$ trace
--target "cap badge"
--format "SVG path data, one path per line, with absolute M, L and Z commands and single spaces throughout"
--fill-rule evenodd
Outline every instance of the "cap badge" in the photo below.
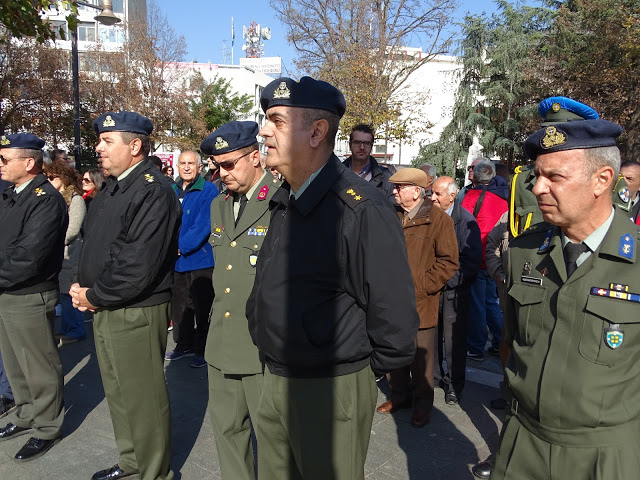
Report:
M 155 179 L 154 178 L 152 174 L 146 173 L 144 177 L 146 181 L 150 183 L 154 182 Z
M 553 112 L 557 112 L 559 111 L 561 107 L 559 103 L 556 102 L 552 104 L 551 109 Z
M 9 145 L 11 143 L 10 140 L 3 135 L 0 140 L 0 144 L 4 146 L 5 145 Z
M 282 81 L 279 85 L 275 91 L 274 90 L 273 97 L 275 99 L 289 99 L 291 93 L 286 84 L 286 82 Z
M 229 147 L 229 145 L 227 141 L 225 141 L 222 137 L 218 137 L 216 138 L 215 149 L 217 150 L 221 150 L 221 149 Z
M 541 140 L 541 146 L 546 149 L 548 149 L 566 143 L 566 136 L 558 130 L 553 126 L 548 126 L 545 132 L 545 136 Z
M 109 115 L 107 115 L 104 120 L 103 123 L 103 127 L 113 127 L 115 126 L 115 122 L 111 116 Z

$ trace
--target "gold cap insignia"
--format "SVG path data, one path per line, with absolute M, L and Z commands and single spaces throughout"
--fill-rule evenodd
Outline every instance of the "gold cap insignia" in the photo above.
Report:
M 103 127 L 113 127 L 115 126 L 115 122 L 110 115 L 107 115 L 105 118 L 104 122 L 103 120 Z
M 546 128 L 545 135 L 541 140 L 541 146 L 546 149 L 565 144 L 566 142 L 566 135 L 557 130 L 554 126 L 550 126 Z
M 551 109 L 554 112 L 558 112 L 561 108 L 560 104 L 556 102 L 552 104 Z
M 216 138 L 215 149 L 218 150 L 229 147 L 229 146 L 228 142 L 221 137 L 218 137 Z
M 2 146 L 9 145 L 11 143 L 10 140 L 3 135 L 0 140 L 0 145 L 4 145 Z
M 145 180 L 150 183 L 154 182 L 154 176 L 148 173 L 146 174 L 145 175 Z
M 274 99 L 289 99 L 291 94 L 291 93 L 286 84 L 284 81 L 279 84 L 278 88 L 274 91 L 273 96 Z

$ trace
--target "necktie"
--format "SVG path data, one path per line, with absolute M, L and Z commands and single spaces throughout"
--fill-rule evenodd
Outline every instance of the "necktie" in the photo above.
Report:
M 577 268 L 577 260 L 580 255 L 588 250 L 588 247 L 583 243 L 570 243 L 565 246 L 564 251 L 565 261 L 566 265 L 567 277 L 571 276 Z
M 236 227 L 245 207 L 248 201 L 248 198 L 243 193 L 240 198 L 240 204 L 238 212 L 235 223 Z

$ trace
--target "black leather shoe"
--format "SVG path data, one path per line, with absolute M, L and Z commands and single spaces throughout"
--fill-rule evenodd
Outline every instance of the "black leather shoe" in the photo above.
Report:
M 31 433 L 32 429 L 24 427 L 19 427 L 9 422 L 4 428 L 0 428 L 0 441 L 7 440 L 18 436 L 27 434 Z
M 455 392 L 454 391 L 450 391 L 445 394 L 445 403 L 449 405 L 459 404 L 458 403 L 458 398 Z
M 18 452 L 14 457 L 16 461 L 23 462 L 29 461 L 37 458 L 43 455 L 56 444 L 60 442 L 61 437 L 47 440 L 31 437 L 23 447 Z
M 126 473 L 120 468 L 118 464 L 115 465 L 107 469 L 96 472 L 92 477 L 92 480 L 114 480 L 123 478 L 139 473 L 135 472 Z
M 3 395 L 0 395 L 0 418 L 1 418 L 5 416 L 11 411 L 15 408 L 15 404 L 14 400 L 8 398 Z
M 490 478 L 492 466 L 492 462 L 488 460 L 480 463 L 472 467 L 472 472 L 475 477 L 485 480 Z

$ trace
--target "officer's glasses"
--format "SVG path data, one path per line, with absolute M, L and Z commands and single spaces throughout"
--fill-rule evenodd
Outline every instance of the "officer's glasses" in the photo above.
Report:
M 8 158 L 8 159 L 2 155 L 0 155 L 0 162 L 4 165 L 6 166 L 9 163 L 14 160 L 22 159 L 31 158 L 31 157 L 20 156 L 12 158 Z
M 227 171 L 229 171 L 233 169 L 238 161 L 242 158 L 248 155 L 253 152 L 248 152 L 233 160 L 228 160 L 220 162 L 218 162 L 215 160 L 213 155 L 209 156 L 209 158 L 212 162 L 214 166 L 218 168 L 222 168 Z

